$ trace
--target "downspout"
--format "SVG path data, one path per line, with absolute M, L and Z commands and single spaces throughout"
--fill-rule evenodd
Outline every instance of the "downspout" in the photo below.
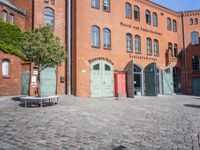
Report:
M 183 41 L 184 55 L 184 60 L 185 74 L 185 80 L 186 86 L 185 84 L 186 88 L 186 96 L 188 93 L 188 76 L 187 61 L 187 52 L 185 40 L 185 35 L 184 20 L 184 14 L 183 11 L 181 15 L 182 23 L 182 27 Z
M 34 11 L 35 11 L 34 8 L 35 7 L 34 4 L 35 6 L 34 2 L 35 4 L 34 0 L 32 0 L 32 30 L 34 30 L 34 14 L 35 16 Z
M 67 91 L 68 95 L 71 95 L 71 0 L 67 0 Z

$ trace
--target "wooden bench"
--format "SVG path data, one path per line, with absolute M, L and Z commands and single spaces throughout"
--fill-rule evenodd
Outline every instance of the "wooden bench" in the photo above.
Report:
M 20 100 L 20 105 L 22 106 L 23 103 L 26 108 L 28 105 L 29 104 L 34 104 L 32 103 L 40 105 L 41 108 L 43 104 L 43 103 L 48 102 L 50 106 L 51 103 L 52 105 L 57 104 L 59 100 L 59 96 L 54 96 L 40 97 L 28 96 L 24 96 L 26 97 L 21 97 Z

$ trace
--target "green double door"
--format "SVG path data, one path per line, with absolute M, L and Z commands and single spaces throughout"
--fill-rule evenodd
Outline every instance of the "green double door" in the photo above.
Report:
M 159 81 L 158 79 L 157 72 L 156 63 L 151 63 L 153 64 L 149 64 L 145 69 L 145 88 L 146 88 L 145 90 L 146 96 L 158 96 L 158 84 L 159 86 L 158 81 Z
M 166 95 L 172 95 L 174 93 L 174 89 L 173 74 L 173 67 L 169 66 L 167 67 L 163 70 L 163 93 Z
M 114 78 L 112 65 L 105 61 L 97 61 L 91 65 L 91 73 L 90 86 L 91 94 L 90 92 L 91 97 L 113 97 L 114 95 Z
M 43 70 L 40 74 L 40 88 L 41 96 L 49 96 L 56 95 L 56 68 L 54 67 L 47 67 L 47 68 Z

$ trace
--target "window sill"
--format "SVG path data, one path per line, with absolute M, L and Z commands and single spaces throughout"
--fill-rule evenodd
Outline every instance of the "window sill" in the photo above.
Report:
M 127 19 L 132 19 L 132 17 L 130 17 L 126 16 Z
M 91 6 L 91 8 L 98 10 L 101 8 L 99 7 L 97 7 Z
M 101 48 L 97 46 L 92 46 L 92 48 L 99 49 Z
M 125 51 L 128 53 L 133 53 L 133 51 Z
M 108 47 L 104 47 L 105 50 L 111 50 L 111 46 L 110 48 Z
M 141 54 L 141 52 L 135 52 L 135 54 Z
M 3 76 L 5 75 L 1 76 L 6 79 L 8 78 L 12 78 L 9 76 Z
M 111 11 L 106 10 L 102 10 L 104 11 L 102 12 L 111 13 Z
M 152 56 L 152 54 L 147 54 L 148 56 Z

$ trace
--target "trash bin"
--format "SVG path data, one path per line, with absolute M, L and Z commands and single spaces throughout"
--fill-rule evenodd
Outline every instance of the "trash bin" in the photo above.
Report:
M 126 91 L 126 72 L 122 71 L 115 71 L 114 75 L 115 79 L 115 96 L 118 97 L 125 97 L 127 96 Z

